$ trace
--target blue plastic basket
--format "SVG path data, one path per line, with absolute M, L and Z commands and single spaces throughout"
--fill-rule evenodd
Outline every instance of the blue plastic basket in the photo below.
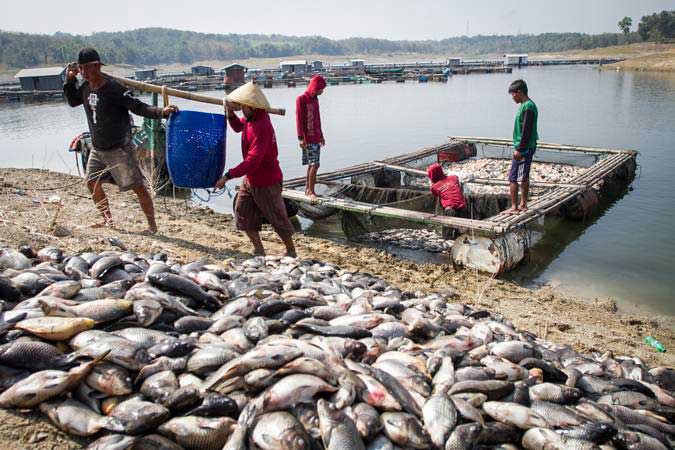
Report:
M 226 127 L 224 115 L 190 111 L 180 111 L 171 115 L 167 125 L 166 140 L 167 147 L 166 152 L 168 171 L 174 185 L 178 187 L 191 188 L 211 188 L 222 175 L 225 167 L 226 147 Z

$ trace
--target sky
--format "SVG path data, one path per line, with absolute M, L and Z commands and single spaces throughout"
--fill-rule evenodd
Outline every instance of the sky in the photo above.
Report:
M 148 27 L 162 27 L 213 33 L 316 35 L 337 39 L 351 37 L 369 37 L 418 40 L 482 34 L 537 34 L 547 32 L 582 32 L 592 34 L 618 31 L 617 22 L 625 16 L 632 16 L 635 30 L 641 16 L 675 8 L 675 0 L 396 0 L 256 0 L 252 1 L 210 0 L 174 1 L 160 0 L 115 0 L 104 4 L 96 1 L 62 0 L 7 1 L 0 19 L 0 30 L 51 34 L 58 31 L 76 34 L 88 34 L 99 31 L 119 31 Z

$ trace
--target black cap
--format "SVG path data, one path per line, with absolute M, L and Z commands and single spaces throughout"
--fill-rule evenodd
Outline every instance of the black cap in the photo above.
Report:
M 93 48 L 89 47 L 86 47 L 81 49 L 78 55 L 78 64 L 85 64 L 93 62 L 98 62 L 102 64 L 100 60 L 100 57 L 97 51 Z

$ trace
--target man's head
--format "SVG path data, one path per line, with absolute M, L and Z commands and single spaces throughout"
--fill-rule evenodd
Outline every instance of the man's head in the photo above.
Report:
M 528 89 L 527 85 L 523 80 L 519 79 L 512 82 L 510 86 L 508 91 L 512 98 L 515 103 L 521 103 L 525 102 L 528 98 Z
M 101 75 L 101 68 L 102 64 L 98 53 L 95 49 L 88 47 L 81 49 L 78 55 L 78 68 L 84 79 L 88 81 L 99 78 Z
M 312 77 L 308 85 L 307 92 L 311 95 L 316 97 L 322 94 L 327 84 L 323 76 L 317 74 Z
M 427 172 L 428 176 L 432 183 L 434 183 L 443 180 L 445 177 L 445 175 L 441 165 L 436 162 L 428 167 Z
M 245 117 L 250 120 L 253 116 L 255 112 L 255 108 L 249 106 L 243 105 L 242 106 L 242 111 Z

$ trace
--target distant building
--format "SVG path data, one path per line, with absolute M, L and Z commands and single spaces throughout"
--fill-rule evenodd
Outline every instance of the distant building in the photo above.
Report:
M 315 71 L 322 71 L 323 69 L 323 62 L 319 60 L 315 60 L 317 61 L 313 61 L 311 65 L 312 65 L 312 69 Z
M 66 67 L 49 67 L 45 68 L 23 69 L 14 76 L 19 80 L 22 90 L 31 91 L 38 91 L 61 90 L 65 79 Z
M 365 60 L 361 59 L 354 59 L 350 60 L 351 67 L 358 68 L 364 68 L 365 66 Z
M 225 74 L 224 79 L 224 84 L 227 85 L 243 84 L 245 81 L 245 76 L 247 69 L 246 67 L 240 64 L 235 63 L 227 66 L 223 68 Z
M 135 79 L 139 81 L 150 80 L 157 78 L 157 70 L 153 68 L 154 69 L 137 69 L 135 72 Z
M 447 66 L 452 67 L 461 65 L 462 61 L 461 58 L 455 57 L 449 57 L 447 61 Z
M 301 74 L 304 74 L 307 70 L 307 60 L 293 60 L 291 61 L 281 61 L 279 65 L 282 72 Z
M 213 68 L 208 66 L 198 65 L 196 66 L 191 67 L 191 71 L 192 75 L 209 76 L 214 74 L 215 72 Z
M 528 65 L 528 54 L 504 54 L 504 64 L 508 66 L 515 66 Z

